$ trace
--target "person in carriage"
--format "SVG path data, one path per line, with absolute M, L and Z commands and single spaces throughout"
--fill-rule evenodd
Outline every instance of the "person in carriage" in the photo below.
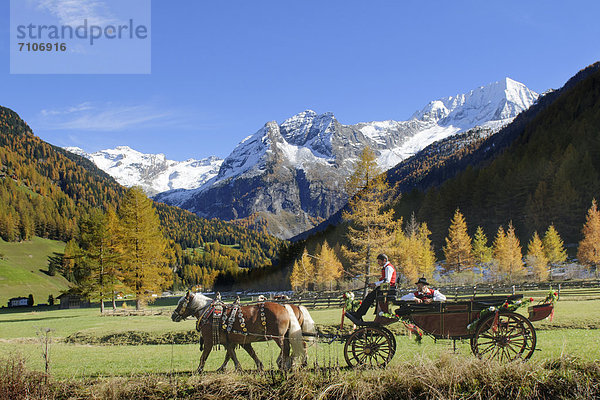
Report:
M 355 312 L 346 311 L 346 313 L 353 322 L 363 322 L 362 318 L 366 313 L 375 300 L 380 295 L 381 291 L 380 288 L 383 283 L 389 283 L 390 287 L 388 294 L 388 296 L 395 296 L 396 284 L 396 269 L 388 260 L 388 256 L 382 253 L 377 256 L 378 265 L 381 267 L 381 276 L 379 281 L 369 284 L 369 287 L 374 289 L 365 297 L 360 306 Z
M 417 291 L 402 296 L 400 300 L 405 301 L 414 301 L 417 303 L 422 303 L 429 304 L 435 301 L 445 301 L 447 297 L 437 290 L 429 288 L 429 284 L 424 276 L 420 278 L 415 284 L 417 287 Z

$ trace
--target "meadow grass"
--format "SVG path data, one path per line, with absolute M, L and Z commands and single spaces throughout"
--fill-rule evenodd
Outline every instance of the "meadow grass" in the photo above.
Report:
M 162 334 L 194 330 L 195 320 L 188 320 L 178 323 L 171 322 L 169 315 L 153 316 L 100 316 L 97 309 L 77 309 L 39 312 L 0 312 L 0 355 L 14 357 L 20 355 L 25 358 L 28 367 L 35 371 L 43 371 L 41 347 L 37 334 L 41 328 L 50 328 L 53 341 L 51 345 L 51 369 L 53 376 L 63 378 L 109 376 L 127 376 L 146 373 L 190 373 L 195 370 L 200 354 L 197 344 L 120 346 L 69 344 L 63 342 L 65 338 L 78 332 L 91 336 L 101 336 L 115 333 L 135 331 Z M 600 320 L 600 300 L 577 301 L 559 301 L 553 322 L 547 320 L 535 323 L 538 337 L 538 349 L 533 356 L 533 360 L 548 360 L 566 356 L 574 356 L 589 360 L 600 360 L 600 329 L 596 328 Z M 447 356 L 463 358 L 467 360 L 472 359 L 468 340 L 457 342 L 457 353 L 453 353 L 451 340 L 436 341 L 426 336 L 420 346 L 407 336 L 397 335 L 397 350 L 391 365 L 414 361 L 415 357 L 432 360 Z M 338 341 L 328 344 L 323 338 L 309 348 L 310 366 L 342 367 L 346 365 L 343 354 L 343 344 Z M 341 309 L 311 310 L 311 315 L 321 330 L 333 332 L 340 322 Z M 267 368 L 273 367 L 280 350 L 274 342 L 254 344 L 257 353 Z M 225 354 L 224 350 L 213 350 L 206 366 L 207 371 L 215 370 L 223 361 Z M 239 349 L 237 353 L 244 369 L 255 369 L 254 363 L 244 351 Z M 589 325 L 597 329 L 580 329 Z M 351 327 L 346 319 L 346 327 Z M 400 327 L 399 323 L 391 327 Z
M 55 298 L 64 290 L 68 288 L 68 283 L 66 279 L 58 274 L 54 276 L 50 276 L 43 272 L 48 269 L 48 256 L 55 252 L 63 252 L 66 243 L 52 240 L 35 237 L 29 241 L 17 243 L 7 242 L 0 239 L 0 254 L 4 255 L 0 261 L 0 305 L 6 306 L 9 299 L 15 297 L 26 297 L 30 294 L 34 294 L 34 303 L 47 303 L 48 296 L 52 294 Z

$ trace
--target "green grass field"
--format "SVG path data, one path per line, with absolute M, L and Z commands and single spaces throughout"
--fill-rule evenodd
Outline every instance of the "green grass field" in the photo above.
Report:
M 197 345 L 157 345 L 125 346 L 68 344 L 63 342 L 64 338 L 77 332 L 98 336 L 130 331 L 161 333 L 193 330 L 195 321 L 189 320 L 178 323 L 171 322 L 169 315 L 120 317 L 100 316 L 98 309 L 36 311 L 0 313 L 0 356 L 22 355 L 26 360 L 29 368 L 40 371 L 43 367 L 41 339 L 37 336 L 41 329 L 50 328 L 53 341 L 50 350 L 52 375 L 60 378 L 110 376 L 125 376 L 150 373 L 191 372 L 195 370 L 200 353 Z M 587 360 L 600 360 L 600 300 L 583 301 L 560 301 L 553 321 L 542 321 L 535 323 L 538 336 L 538 350 L 532 357 L 537 360 L 553 359 L 566 355 L 574 356 Z M 452 340 L 435 341 L 426 336 L 420 346 L 407 336 L 399 335 L 397 339 L 397 350 L 392 364 L 428 359 L 435 360 L 446 356 L 471 358 L 468 341 L 457 342 L 457 354 L 452 353 Z M 309 347 L 310 365 L 331 366 L 345 366 L 342 343 L 336 342 L 329 344 L 323 340 Z M 310 312 L 317 324 L 330 330 L 340 322 L 341 309 L 321 309 Z M 254 344 L 257 353 L 267 368 L 274 367 L 280 349 L 273 342 Z M 224 350 L 213 350 L 206 367 L 207 371 L 215 370 L 224 359 Z M 254 369 L 254 364 L 242 349 L 237 351 L 244 369 Z
M 18 243 L 8 243 L 0 240 L 0 254 L 4 255 L 0 261 L 0 305 L 6 306 L 9 299 L 15 297 L 26 297 L 30 294 L 34 294 L 34 303 L 47 303 L 48 296 L 51 294 L 55 297 L 68 287 L 68 281 L 60 275 L 50 276 L 42 271 L 47 271 L 48 256 L 55 252 L 64 252 L 65 243 L 52 240 L 35 237 L 31 241 Z

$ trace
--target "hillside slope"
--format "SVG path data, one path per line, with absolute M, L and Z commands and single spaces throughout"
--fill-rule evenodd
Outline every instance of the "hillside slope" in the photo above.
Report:
M 2 257 L 0 261 L 0 306 L 6 306 L 9 299 L 13 297 L 26 297 L 30 294 L 34 294 L 34 303 L 47 303 L 48 296 L 52 294 L 55 298 L 64 290 L 68 288 L 68 281 L 60 275 L 51 276 L 47 275 L 48 256 L 55 252 L 63 252 L 65 247 L 64 242 L 34 237 L 31 241 L 16 243 L 8 243 L 0 239 L 0 253 Z
M 458 208 L 464 213 L 471 235 L 480 224 L 491 241 L 500 225 L 506 226 L 512 220 L 524 248 L 535 230 L 542 234 L 553 222 L 565 241 L 572 246 L 578 242 L 586 211 L 594 197 L 600 199 L 600 63 L 596 63 L 576 73 L 562 88 L 542 95 L 535 104 L 496 134 L 487 137 L 476 131 L 461 133 L 431 145 L 387 172 L 388 179 L 398 190 L 394 202 L 395 218 L 403 217 L 405 221 L 414 213 L 419 221 L 427 222 L 432 233 L 431 237 L 438 256 L 442 256 L 442 248 L 454 210 Z M 346 227 L 339 212 L 307 235 L 297 236 L 294 240 L 305 239 L 310 249 L 326 239 L 332 245 L 345 241 Z
M 489 237 L 493 237 L 499 225 L 505 225 L 512 221 L 524 246 L 535 231 L 544 232 L 552 222 L 566 242 L 574 244 L 580 240 L 580 231 L 592 198 L 599 198 L 600 191 L 600 62 L 583 70 L 567 82 L 563 88 L 542 98 L 537 108 L 532 108 L 502 131 L 486 140 L 477 150 L 443 168 L 462 171 L 439 185 L 425 190 L 414 191 L 400 199 L 395 206 L 398 216 L 407 216 L 415 212 L 419 220 L 429 223 L 435 245 L 440 246 L 448 228 L 450 219 L 455 209 L 460 208 L 473 231 L 480 224 Z
M 126 189 L 87 159 L 45 142 L 34 135 L 30 128 L 14 111 L 0 107 L 0 238 L 9 242 L 28 240 L 35 236 L 64 241 L 78 238 L 78 220 L 94 208 L 118 207 L 124 196 Z M 211 270 L 223 265 L 251 268 L 269 266 L 277 263 L 282 241 L 266 234 L 221 221 L 204 219 L 182 209 L 157 203 L 157 208 L 163 232 L 172 241 L 171 246 L 176 256 L 172 266 L 174 270 L 183 271 L 182 266 L 194 264 L 198 267 L 198 260 L 184 256 L 182 249 L 202 247 L 205 243 L 217 241 L 222 244 L 231 245 L 238 244 L 240 249 L 234 254 L 210 254 L 210 259 L 204 258 L 202 266 Z

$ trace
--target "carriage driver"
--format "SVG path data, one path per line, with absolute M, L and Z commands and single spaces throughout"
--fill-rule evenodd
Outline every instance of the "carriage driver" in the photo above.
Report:
M 364 299 L 360 307 L 354 312 L 350 312 L 346 311 L 346 316 L 347 314 L 352 321 L 356 320 L 362 322 L 362 317 L 365 315 L 369 308 L 380 293 L 380 287 L 382 283 L 390 283 L 390 294 L 395 295 L 396 281 L 396 271 L 393 265 L 388 260 L 388 256 L 382 253 L 377 256 L 378 265 L 381 267 L 381 277 L 379 281 L 369 284 L 369 287 L 374 288 Z
M 407 301 L 414 301 L 417 303 L 423 303 L 428 304 L 434 301 L 445 301 L 447 297 L 438 291 L 440 290 L 435 290 L 428 287 L 429 285 L 425 277 L 424 276 L 420 278 L 415 284 L 417 287 L 417 291 L 408 294 L 403 296 L 400 300 Z

